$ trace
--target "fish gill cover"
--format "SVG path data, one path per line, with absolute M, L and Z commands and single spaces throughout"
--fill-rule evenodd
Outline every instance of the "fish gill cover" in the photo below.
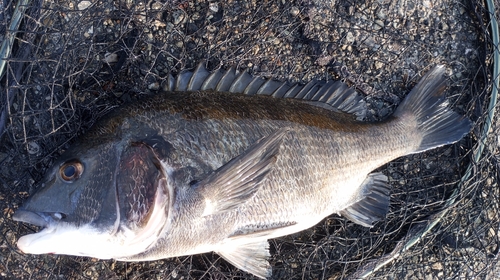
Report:
M 204 61 L 209 70 L 234 67 L 257 76 L 291 82 L 340 79 L 364 95 L 368 105 L 366 120 L 380 120 L 388 116 L 424 73 L 438 63 L 446 66 L 449 84 L 447 95 L 454 110 L 476 122 L 472 133 L 458 144 L 395 160 L 377 170 L 388 176 L 391 189 L 391 204 L 387 218 L 366 229 L 334 214 L 309 230 L 272 240 L 270 248 L 274 279 L 342 279 L 359 276 L 377 266 L 382 267 L 367 277 L 371 279 L 400 278 L 413 279 L 498 278 L 500 196 L 498 181 L 496 118 L 481 160 L 474 164 L 473 175 L 462 185 L 456 205 L 446 206 L 446 201 L 457 187 L 470 161 L 470 151 L 476 147 L 487 113 L 488 91 L 493 85 L 489 18 L 482 1 L 313 1 L 76 1 L 5 0 L 0 3 L 0 54 L 5 59 L 0 62 L 0 137 L 0 278 L 131 279 L 238 279 L 252 276 L 235 268 L 214 253 L 135 263 L 104 261 L 80 257 L 22 254 L 15 245 L 20 236 L 34 232 L 37 228 L 14 222 L 10 216 L 37 187 L 47 169 L 78 135 L 85 132 L 102 115 L 123 103 L 136 101 L 145 95 L 155 94 L 168 84 L 168 73 L 180 74 Z M 414 246 L 405 251 L 401 250 L 421 226 L 433 222 L 444 207 L 449 209 L 444 218 Z M 390 254 L 402 253 L 383 266 Z

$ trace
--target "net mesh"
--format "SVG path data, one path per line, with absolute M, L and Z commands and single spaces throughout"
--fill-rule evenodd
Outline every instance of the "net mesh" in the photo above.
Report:
M 343 1 L 312 0 L 308 1 L 203 1 L 84 1 L 1 0 L 0 8 L 1 77 L 0 160 L 0 278 L 11 279 L 234 279 L 254 277 L 233 267 L 216 254 L 212 253 L 147 262 L 129 263 L 80 257 L 22 254 L 15 246 L 18 237 L 38 229 L 12 221 L 11 214 L 37 187 L 50 164 L 79 135 L 84 132 L 102 115 L 120 105 L 160 91 L 165 84 L 167 75 L 193 69 L 201 61 L 210 69 L 235 67 L 259 76 L 292 82 L 341 79 L 365 95 L 369 106 L 367 120 L 378 120 L 388 116 L 424 73 L 436 64 L 445 64 L 449 78 L 448 95 L 452 108 L 476 122 L 472 133 L 457 144 L 398 159 L 380 168 L 389 178 L 391 186 L 391 206 L 387 218 L 368 230 L 334 214 L 311 229 L 270 241 L 274 279 L 346 279 L 359 277 L 380 266 L 368 279 L 494 279 L 500 277 L 498 268 L 500 196 L 498 185 L 498 118 L 486 139 L 484 152 L 478 163 L 473 163 L 472 176 L 460 184 L 482 131 L 494 78 L 491 71 L 493 46 L 490 37 L 490 18 L 483 1 L 436 1 L 395 0 Z M 445 202 L 459 186 L 457 202 L 449 206 Z M 421 238 L 420 229 L 437 220 L 434 228 Z M 438 220 L 443 209 L 449 210 Z M 408 243 L 417 243 L 406 250 Z

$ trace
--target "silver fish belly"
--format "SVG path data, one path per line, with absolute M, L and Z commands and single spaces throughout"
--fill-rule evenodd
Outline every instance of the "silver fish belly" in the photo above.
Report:
M 365 113 L 365 102 L 342 82 L 312 83 L 301 86 L 293 86 L 237 73 L 233 70 L 208 72 L 201 65 L 193 72 L 187 72 L 169 80 L 170 91 L 121 108 L 106 117 L 62 155 L 44 179 L 44 185 L 14 214 L 13 219 L 43 227 L 40 232 L 20 237 L 18 247 L 25 253 L 37 254 L 52 253 L 131 261 L 150 260 L 215 251 L 238 268 L 262 278 L 270 277 L 272 271 L 268 261 L 268 239 L 294 233 L 313 226 L 330 214 L 337 213 L 360 225 L 369 226 L 383 218 L 388 210 L 390 193 L 385 175 L 371 171 L 396 158 L 456 142 L 470 131 L 471 122 L 449 109 L 443 93 L 445 88 L 444 67 L 438 66 L 428 72 L 387 120 L 379 123 L 365 123 L 359 120 Z

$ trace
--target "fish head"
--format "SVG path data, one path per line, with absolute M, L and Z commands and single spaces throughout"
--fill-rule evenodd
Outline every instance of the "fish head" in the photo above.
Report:
M 136 254 L 145 250 L 155 242 L 161 230 L 166 223 L 167 214 L 165 210 L 172 194 L 169 190 L 164 170 L 158 156 L 149 144 L 140 141 L 136 142 L 123 140 L 118 142 L 106 141 L 81 144 L 77 144 L 67 151 L 50 169 L 37 192 L 31 196 L 25 204 L 14 213 L 13 219 L 44 228 L 39 232 L 21 237 L 18 242 L 18 246 L 24 253 L 39 254 L 50 253 L 93 257 L 102 259 L 117 258 Z

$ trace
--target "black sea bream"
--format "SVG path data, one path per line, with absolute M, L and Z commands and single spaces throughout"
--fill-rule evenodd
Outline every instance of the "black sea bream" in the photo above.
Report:
M 294 86 L 250 76 L 246 72 L 239 74 L 233 70 L 209 72 L 200 65 L 195 71 L 180 74 L 177 79 L 169 79 L 169 91 L 117 109 L 99 122 L 63 154 L 48 173 L 40 189 L 14 214 L 13 219 L 43 227 L 40 232 L 21 237 L 17 245 L 24 253 L 37 254 L 53 253 L 130 261 L 144 261 L 214 251 L 238 268 L 262 278 L 272 275 L 268 260 L 268 239 L 290 234 L 312 227 L 328 215 L 337 213 L 360 225 L 367 226 L 384 217 L 388 209 L 390 194 L 385 174 L 370 172 L 395 158 L 456 142 L 469 132 L 472 122 L 448 109 L 443 92 L 445 88 L 444 67 L 438 66 L 428 72 L 386 121 L 375 123 L 361 122 L 367 106 L 357 93 L 340 82 L 312 82 L 306 85 Z

